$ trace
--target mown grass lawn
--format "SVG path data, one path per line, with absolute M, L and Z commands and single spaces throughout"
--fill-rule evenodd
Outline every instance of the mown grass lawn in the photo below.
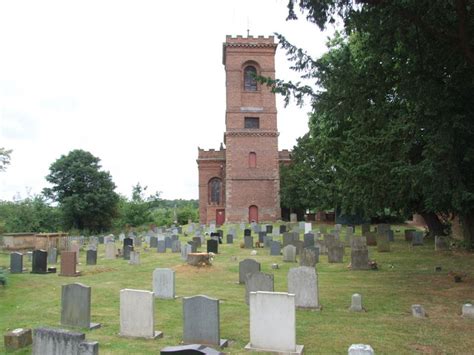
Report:
M 85 266 L 85 252 L 81 252 L 81 264 L 77 267 L 84 275 L 77 278 L 60 277 L 56 274 L 38 275 L 29 273 L 8 275 L 9 286 L 0 289 L 0 329 L 2 334 L 16 328 L 59 327 L 61 284 L 79 282 L 92 287 L 92 321 L 103 323 L 100 329 L 85 331 L 87 339 L 100 341 L 100 354 L 156 354 L 164 346 L 180 344 L 182 336 L 182 296 L 201 294 L 220 299 L 221 337 L 230 339 L 230 346 L 225 351 L 232 354 L 246 353 L 243 349 L 249 340 L 249 312 L 244 300 L 244 285 L 238 285 L 238 262 L 246 258 L 253 258 L 261 263 L 263 272 L 274 273 L 275 291 L 287 292 L 287 271 L 298 264 L 283 263 L 281 257 L 270 256 L 267 249 L 258 249 L 258 255 L 250 257 L 250 249 L 240 249 L 239 242 L 243 240 L 243 233 L 237 228 L 239 234 L 233 245 L 219 244 L 219 254 L 210 268 L 194 268 L 183 263 L 179 253 L 158 254 L 155 250 L 141 251 L 141 265 L 130 265 L 124 260 L 104 260 L 104 245 L 99 247 L 98 266 Z M 461 252 L 435 252 L 433 242 L 428 240 L 422 247 L 411 247 L 403 238 L 403 226 L 393 226 L 398 232 L 390 253 L 378 253 L 375 247 L 370 247 L 369 258 L 377 260 L 379 271 L 349 271 L 350 249 L 346 248 L 344 264 L 329 264 L 326 256 L 321 256 L 317 268 L 319 280 L 319 292 L 322 311 L 297 310 L 297 343 L 304 345 L 306 354 L 347 354 L 348 347 L 354 343 L 371 344 L 377 354 L 463 354 L 474 353 L 474 320 L 460 318 L 462 304 L 474 301 L 474 255 Z M 157 340 L 144 340 L 119 337 L 119 291 L 124 288 L 152 290 L 152 271 L 158 267 L 168 267 L 176 270 L 176 291 L 178 298 L 174 300 L 156 300 L 155 309 L 156 330 L 164 331 L 164 338 Z M 353 292 L 362 294 L 366 313 L 350 313 L 348 309 Z M 411 316 L 411 304 L 422 304 L 430 317 L 417 320 Z M 449 271 L 467 272 L 468 276 L 460 283 L 455 283 Z M 9 254 L 0 253 L 0 266 L 9 267 Z M 271 263 L 280 263 L 280 270 L 271 270 Z M 31 347 L 15 353 L 20 354 L 31 354 Z M 435 272 L 435 266 L 442 266 L 442 272 Z M 25 267 L 32 269 L 25 256 Z M 4 350 L 2 337 L 0 351 Z

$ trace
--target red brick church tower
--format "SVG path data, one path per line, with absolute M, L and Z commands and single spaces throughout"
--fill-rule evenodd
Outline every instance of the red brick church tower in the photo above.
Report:
M 262 36 L 244 38 L 227 36 L 223 48 L 223 62 L 226 72 L 226 131 L 224 135 L 225 149 L 221 146 L 219 151 L 212 150 L 207 151 L 200 149 L 197 161 L 199 170 L 199 195 L 200 223 L 209 223 L 214 220 L 217 224 L 258 221 L 275 221 L 281 218 L 279 191 L 279 163 L 290 161 L 288 150 L 278 152 L 277 112 L 275 96 L 269 88 L 256 82 L 254 75 L 275 78 L 275 66 L 274 59 L 276 47 L 273 36 L 266 38 Z

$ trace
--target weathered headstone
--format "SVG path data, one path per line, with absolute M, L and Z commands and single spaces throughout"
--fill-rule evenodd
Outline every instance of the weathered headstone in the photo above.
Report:
M 313 308 L 320 309 L 318 287 L 318 278 L 314 267 L 302 266 L 297 268 L 290 268 L 288 275 L 288 293 L 295 295 L 295 305 L 299 308 Z
M 171 249 L 172 245 L 172 241 L 171 237 L 167 236 L 166 236 L 164 240 L 165 240 L 165 245 L 166 249 Z
M 467 303 L 462 306 L 462 317 L 465 318 L 474 319 L 474 305 L 470 303 Z
M 271 236 L 266 235 L 264 238 L 264 244 L 265 248 L 270 248 L 271 242 L 273 241 L 273 237 Z
M 85 338 L 85 334 L 62 329 L 44 328 L 38 328 L 34 330 L 32 354 L 37 355 L 98 355 L 99 351 L 99 346 L 98 342 L 87 342 Z
M 188 244 L 184 244 L 181 249 L 181 259 L 184 261 L 188 260 L 187 259 L 188 254 L 193 252 L 192 249 L 191 245 Z
M 290 222 L 292 223 L 296 223 L 297 221 L 297 214 L 295 213 L 291 213 L 290 216 Z
M 412 233 L 412 246 L 419 246 L 423 245 L 424 233 L 420 231 L 417 231 Z
M 361 233 L 364 237 L 367 232 L 370 232 L 370 224 L 362 224 L 361 227 Z
M 23 271 L 23 254 L 22 254 L 18 252 L 12 252 L 10 255 L 10 273 L 22 273 Z
M 276 241 L 272 241 L 270 244 L 270 255 L 275 256 L 279 256 L 281 253 L 281 246 L 280 242 Z
M 261 351 L 273 352 L 289 354 L 303 354 L 303 345 L 296 345 L 296 328 L 295 295 L 286 293 L 276 292 L 252 292 L 250 295 L 250 341 L 244 349 L 256 352 Z
M 172 253 L 177 253 L 181 252 L 181 244 L 179 240 L 172 240 L 171 249 Z
M 448 238 L 444 236 L 435 236 L 435 251 L 438 251 L 449 250 L 449 247 Z
M 82 272 L 76 271 L 76 263 L 77 265 L 76 258 L 77 254 L 73 251 L 67 252 L 69 251 L 63 251 L 61 254 L 61 271 L 59 275 L 62 276 L 73 277 L 80 276 Z
M 286 262 L 296 262 L 296 247 L 292 245 L 287 245 L 282 249 L 283 257 L 283 261 Z
M 97 263 L 97 250 L 87 250 L 86 255 L 86 264 L 89 265 L 96 265 Z
M 267 234 L 271 234 L 273 231 L 273 226 L 271 225 L 266 225 L 266 232 Z
M 193 242 L 197 243 L 196 244 L 196 247 L 199 248 L 200 248 L 202 244 L 201 241 L 201 237 L 197 236 L 196 236 L 192 238 Z
M 353 312 L 360 312 L 364 311 L 364 308 L 362 306 L 362 297 L 360 294 L 356 293 L 352 295 L 351 300 L 351 305 L 349 309 L 349 310 Z
M 9 332 L 4 335 L 4 345 L 7 352 L 11 351 L 15 351 L 19 349 L 23 348 L 32 344 L 32 333 L 31 329 L 18 328 Z
M 248 273 L 245 283 L 246 290 L 245 291 L 245 299 L 247 306 L 249 303 L 249 294 L 252 292 L 261 291 L 265 291 L 274 292 L 274 278 L 273 274 L 268 274 L 261 272 L 254 272 L 249 274 Z
M 76 262 L 79 263 L 80 257 L 80 246 L 78 242 L 77 241 L 73 241 L 73 242 L 70 246 L 70 251 L 76 253 Z
M 73 283 L 75 284 L 62 285 L 61 310 L 61 325 L 66 326 L 83 328 L 94 329 L 101 327 L 99 323 L 91 323 L 91 287 L 78 283 Z
M 368 246 L 376 246 L 377 244 L 377 236 L 376 232 L 369 232 L 365 234 L 366 241 Z
M 156 268 L 153 272 L 153 290 L 155 298 L 170 299 L 175 299 L 175 271 L 171 269 L 167 268 Z
M 122 289 L 120 292 L 120 335 L 128 337 L 136 337 L 153 339 L 163 336 L 162 332 L 154 331 L 155 322 L 154 324 L 154 293 L 149 291 L 129 289 Z
M 126 260 L 130 260 L 130 254 L 134 249 L 135 248 L 131 245 L 125 245 L 123 252 L 123 259 Z
M 244 236 L 244 245 L 246 249 L 252 249 L 253 247 L 253 237 L 249 236 Z
M 157 245 L 157 252 L 160 253 L 165 253 L 166 251 L 166 245 L 165 240 L 158 240 Z
M 151 236 L 150 239 L 150 248 L 157 248 L 158 244 L 158 238 L 155 236 Z
M 310 267 L 314 268 L 318 262 L 319 260 L 319 249 L 314 247 L 310 247 L 306 248 L 303 248 L 303 249 L 300 256 L 300 266 L 305 267 Z
M 220 323 L 219 300 L 202 295 L 183 298 L 183 343 L 188 344 L 200 344 L 213 345 L 222 347 L 227 346 L 228 343 L 226 339 L 220 339 Z
M 315 243 L 315 238 L 314 234 L 310 233 L 305 233 L 304 236 L 304 247 L 314 247 Z
M 379 232 L 377 235 L 377 251 L 380 252 L 390 252 L 390 241 L 388 231 L 387 232 L 380 234 Z
M 140 253 L 137 251 L 131 251 L 130 254 L 129 264 L 132 265 L 139 265 L 140 263 Z
M 188 241 L 187 244 L 191 246 L 190 252 L 195 253 L 197 252 L 197 243 L 194 241 Z
M 233 244 L 233 240 L 234 236 L 231 234 L 227 234 L 226 237 L 226 243 L 229 244 Z
M 34 250 L 32 254 L 32 269 L 31 273 L 43 274 L 47 273 L 47 252 L 44 250 Z
M 416 304 L 414 305 L 412 305 L 411 308 L 413 317 L 418 318 L 424 318 L 426 317 L 426 313 L 422 305 Z
M 117 254 L 115 242 L 109 242 L 105 244 L 105 258 L 108 259 L 115 259 Z
M 256 272 L 260 272 L 261 270 L 261 264 L 258 262 L 252 259 L 246 259 L 240 262 L 239 263 L 239 282 L 240 284 L 244 284 L 249 273 L 250 274 Z
M 335 243 L 337 244 L 331 245 L 328 249 L 328 262 L 331 263 L 341 263 L 343 262 L 344 252 L 344 245 L 340 243 Z
M 207 253 L 211 253 L 218 254 L 218 241 L 214 240 L 210 239 L 212 240 L 207 240 Z
M 279 234 L 283 234 L 283 233 L 287 232 L 287 226 L 285 225 L 280 225 L 279 228 Z
M 258 232 L 258 239 L 259 243 L 262 243 L 263 245 L 265 237 L 267 233 L 262 231 Z
M 48 249 L 48 264 L 57 264 L 57 259 L 58 255 L 57 248 L 56 248 L 53 247 Z
M 348 355 L 375 355 L 375 353 L 373 349 L 370 345 L 364 344 L 353 344 L 349 347 L 348 351 Z

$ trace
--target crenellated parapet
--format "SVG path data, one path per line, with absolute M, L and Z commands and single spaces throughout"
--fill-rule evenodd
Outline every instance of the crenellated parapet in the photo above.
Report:
M 289 164 L 291 161 L 291 151 L 287 150 L 289 149 L 285 149 L 278 152 L 279 156 L 279 162 L 282 164 Z
M 226 150 L 224 149 L 217 150 L 213 149 L 206 150 L 199 148 L 198 149 L 198 157 L 197 161 L 214 160 L 224 160 L 225 162 L 226 156 Z

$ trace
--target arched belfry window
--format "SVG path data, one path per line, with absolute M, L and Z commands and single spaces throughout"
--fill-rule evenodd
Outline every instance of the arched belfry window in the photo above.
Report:
M 250 65 L 245 67 L 244 72 L 244 90 L 247 91 L 257 91 L 257 83 L 256 79 L 257 71 L 255 67 Z
M 221 202 L 222 186 L 222 182 L 220 178 L 215 177 L 210 180 L 208 184 L 209 200 L 209 204 L 215 204 L 219 205 Z

